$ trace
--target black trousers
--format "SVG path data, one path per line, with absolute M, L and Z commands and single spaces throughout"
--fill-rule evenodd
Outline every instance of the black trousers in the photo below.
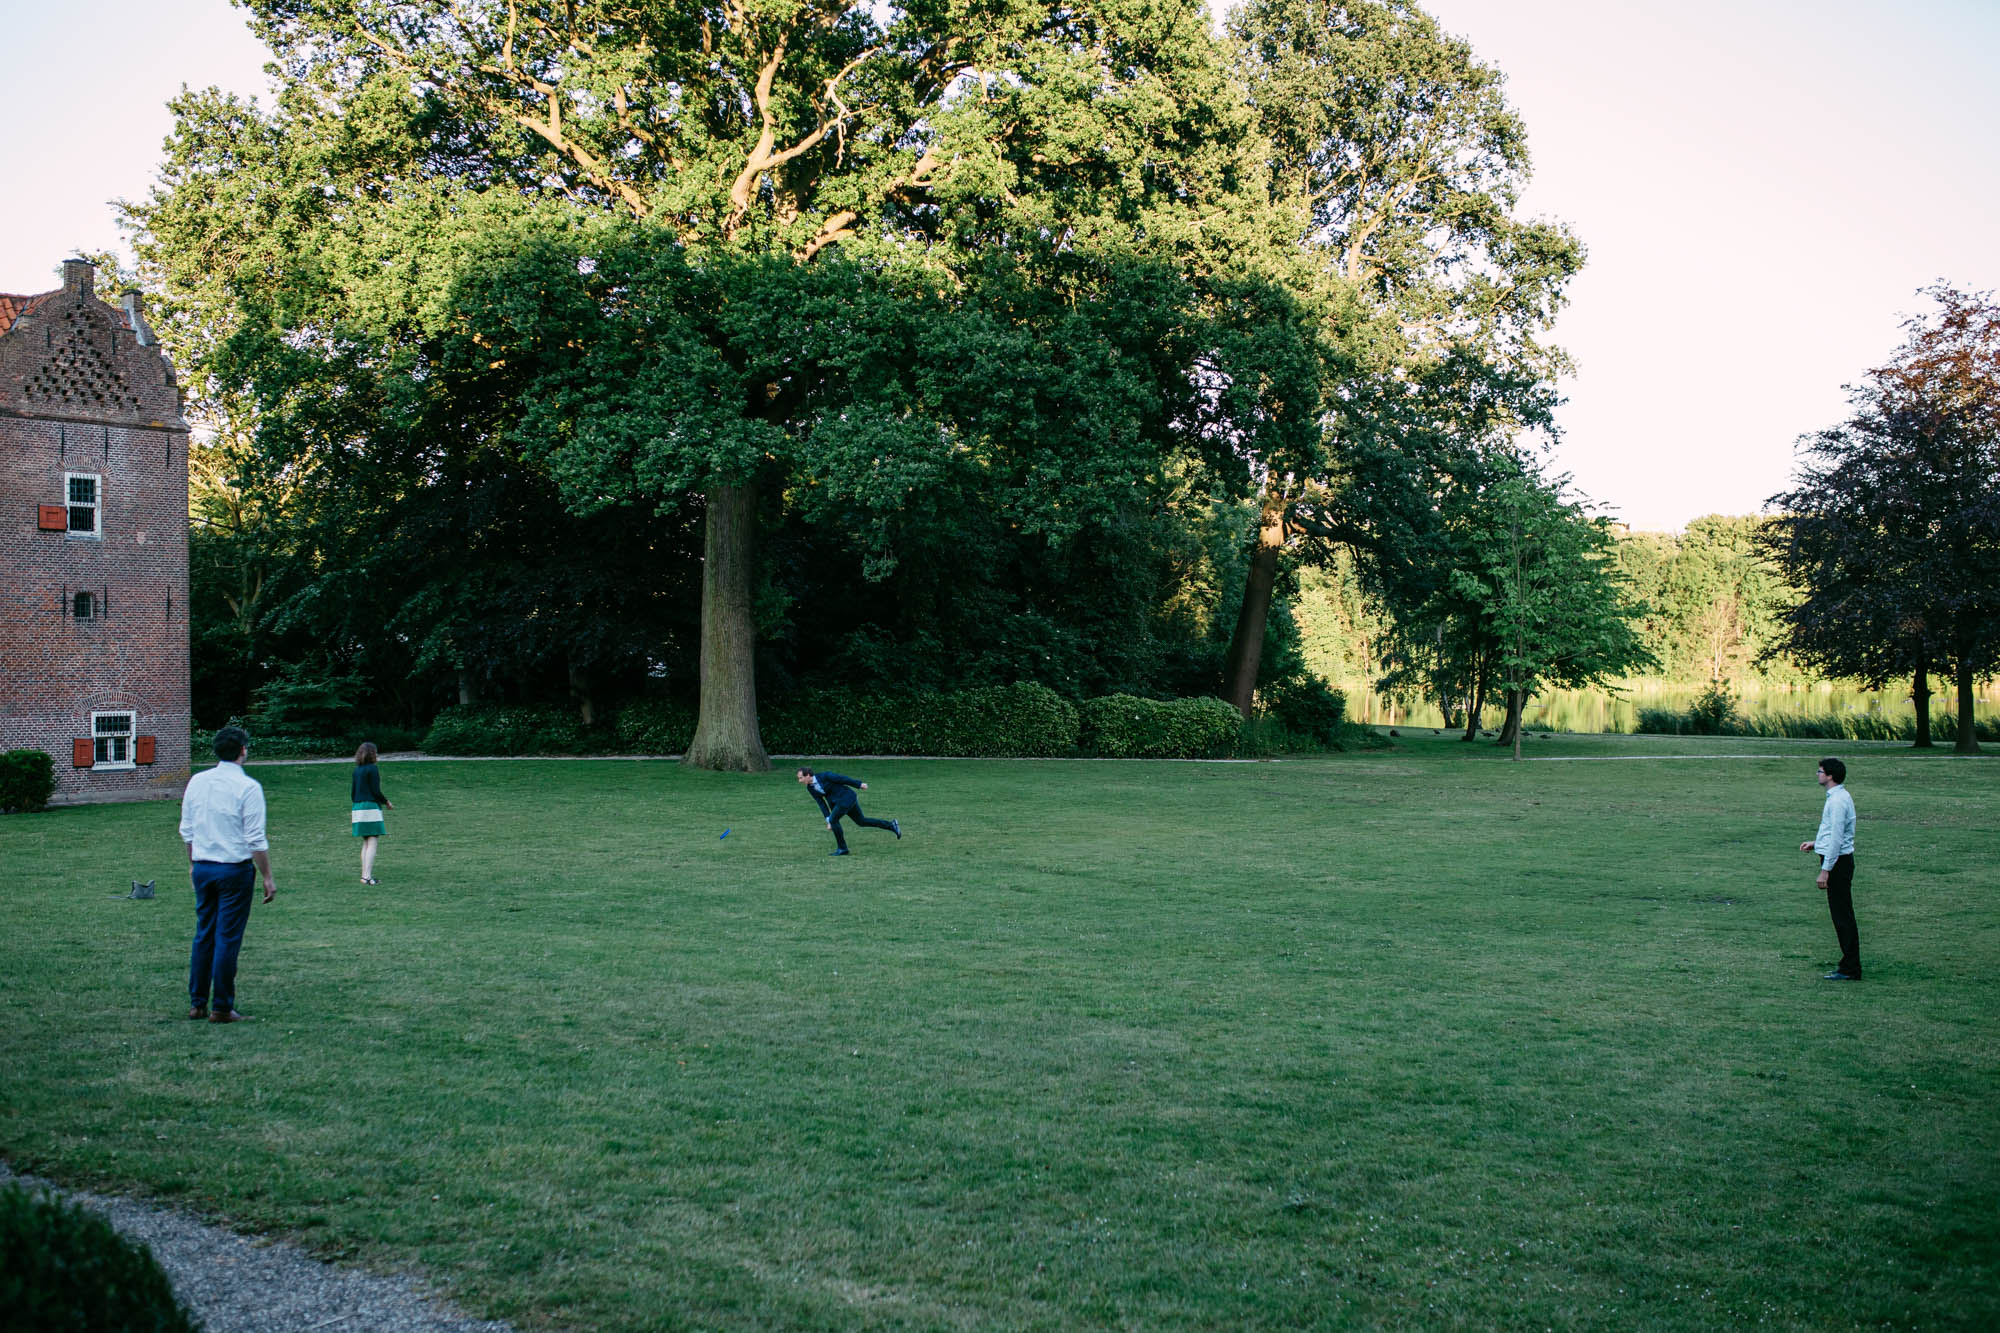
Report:
M 842 817 L 850 818 L 857 826 L 888 830 L 892 828 L 892 822 L 865 817 L 857 803 L 834 808 L 830 817 L 830 826 L 839 849 L 846 850 L 846 843 L 841 826 Z
M 1851 853 L 1841 855 L 1829 872 L 1826 892 L 1831 916 L 1842 953 L 1837 970 L 1858 978 L 1861 974 L 1857 927 L 1852 898 L 1852 884 L 1855 868 L 1854 858 Z

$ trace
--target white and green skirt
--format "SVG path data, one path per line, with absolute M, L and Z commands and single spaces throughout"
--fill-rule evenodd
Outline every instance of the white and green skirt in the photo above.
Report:
M 385 834 L 385 826 L 380 806 L 373 802 L 358 801 L 353 803 L 351 818 L 352 836 L 359 837 L 381 836 Z

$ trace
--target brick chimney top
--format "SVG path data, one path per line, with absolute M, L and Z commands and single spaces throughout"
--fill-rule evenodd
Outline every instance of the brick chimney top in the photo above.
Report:
M 152 345 L 155 341 L 152 331 L 143 316 L 143 297 L 141 292 L 135 289 L 126 291 L 121 294 L 121 301 L 128 324 L 132 330 L 139 345 L 144 346 Z
M 94 274 L 94 265 L 84 259 L 72 259 L 63 261 L 63 290 L 67 293 L 75 293 L 87 298 L 93 294 Z

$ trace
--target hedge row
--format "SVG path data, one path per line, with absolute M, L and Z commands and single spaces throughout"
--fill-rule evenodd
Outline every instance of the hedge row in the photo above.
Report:
M 1086 748 L 1098 755 L 1116 758 L 1203 758 L 1232 754 L 1243 721 L 1231 705 L 1215 697 L 1159 701 L 1121 694 L 1086 701 L 1082 707 L 1082 737 Z
M 760 709 L 760 729 L 767 747 L 773 752 L 807 754 L 916 754 L 950 756 L 1053 756 L 1074 753 L 1080 740 L 1078 707 L 1046 687 L 1031 682 L 946 693 L 806 692 L 788 696 Z
M 1220 699 L 1147 700 L 1124 694 L 1085 702 L 1080 708 L 1042 685 L 1023 683 L 945 693 L 804 692 L 766 703 L 760 709 L 760 732 L 770 752 L 801 754 L 896 754 L 974 757 L 1050 757 L 1080 754 L 1138 758 L 1204 758 L 1233 753 L 1242 725 L 1234 710 Z M 434 755 L 488 755 L 685 752 L 695 726 L 694 710 L 674 702 L 652 701 L 627 706 L 608 727 L 587 731 L 569 710 L 454 706 L 441 712 L 421 748 Z
M 253 721 L 232 717 L 227 725 L 241 727 L 250 733 L 254 759 L 323 758 L 354 755 L 363 741 L 372 741 L 382 753 L 417 750 L 426 734 L 395 725 L 363 726 L 349 729 L 337 735 L 312 736 L 265 730 Z M 197 728 L 192 732 L 190 753 L 195 767 L 202 767 L 213 760 L 212 744 L 217 728 Z

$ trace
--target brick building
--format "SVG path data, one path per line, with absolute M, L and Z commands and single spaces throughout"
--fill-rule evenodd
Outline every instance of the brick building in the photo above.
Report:
M 95 297 L 93 265 L 75 259 L 64 264 L 61 289 L 33 296 L 0 295 L 0 750 L 40 748 L 56 759 L 57 803 L 178 795 L 191 763 L 187 529 L 188 430 L 175 377 L 144 319 L 138 293 L 126 293 L 117 307 Z

